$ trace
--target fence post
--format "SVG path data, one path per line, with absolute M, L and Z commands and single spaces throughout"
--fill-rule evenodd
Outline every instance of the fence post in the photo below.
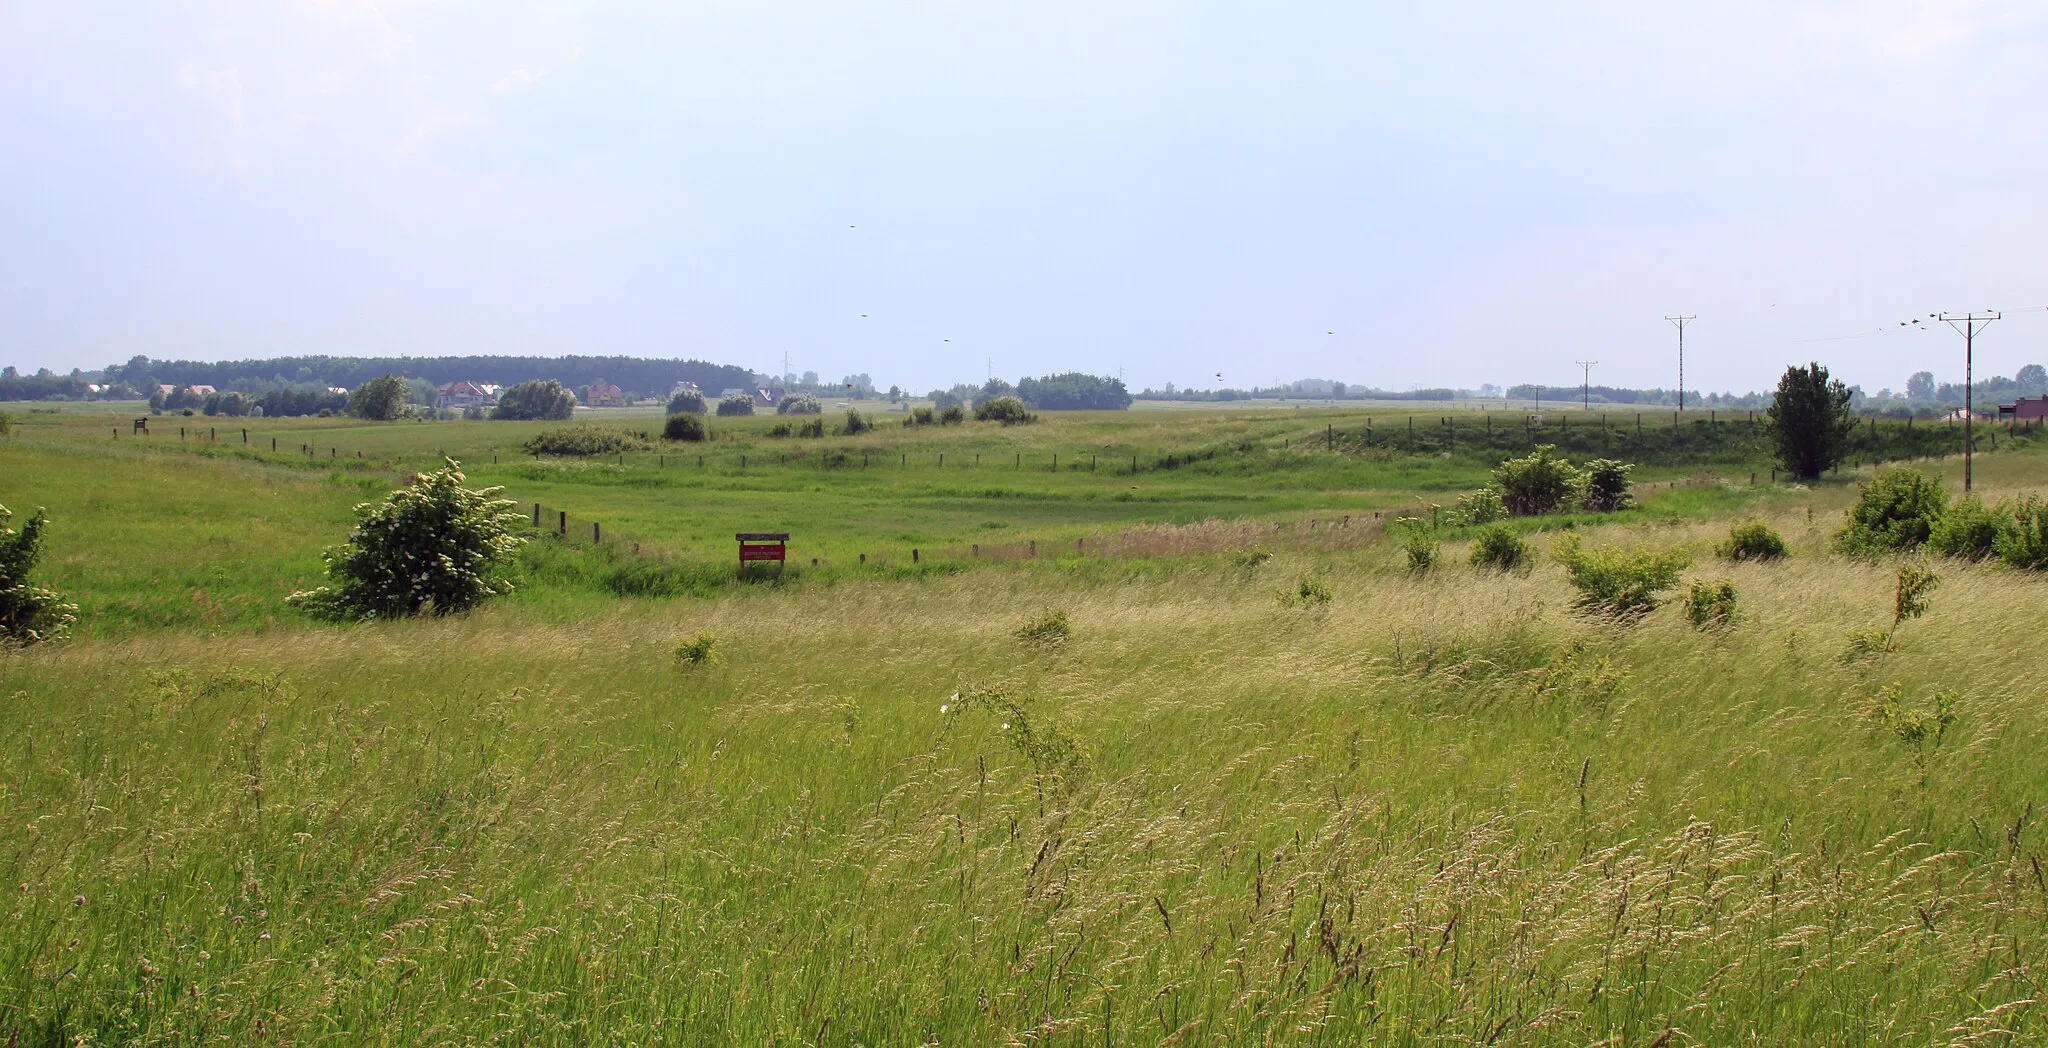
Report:
M 916 548 L 911 549 L 912 554 L 913 564 L 917 564 L 921 562 L 920 550 Z
M 938 463 L 939 467 L 943 468 L 945 455 L 941 451 L 938 455 Z
M 1326 450 L 1334 451 L 1334 435 L 1333 424 L 1326 424 Z
M 567 518 L 566 511 L 559 511 L 558 530 L 558 534 L 566 535 L 566 520 Z
M 536 502 L 533 506 L 533 526 L 536 530 L 540 527 L 541 505 Z
M 593 536 L 593 544 L 601 543 L 601 526 L 599 522 L 593 520 L 592 524 Z
M 1133 454 L 1131 466 L 1131 474 L 1135 476 L 1138 471 L 1138 460 L 1136 455 Z
M 1035 558 L 1036 552 L 1036 543 L 1035 539 L 1029 540 L 1029 547 L 1028 556 Z
M 277 449 L 277 441 L 274 436 L 271 441 L 271 449 L 274 453 Z
M 248 443 L 248 432 L 245 427 L 242 431 L 242 443 L 247 446 Z
M 1052 460 L 1051 471 L 1057 472 L 1057 455 L 1055 452 L 1052 456 Z
M 978 543 L 971 544 L 971 557 L 978 558 L 979 552 Z
M 863 566 L 866 564 L 866 554 L 863 552 L 858 555 L 860 565 Z

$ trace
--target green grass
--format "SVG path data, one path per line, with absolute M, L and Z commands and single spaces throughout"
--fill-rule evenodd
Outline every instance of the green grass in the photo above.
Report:
M 1100 470 L 977 478 L 961 495 L 934 464 L 877 476 L 779 466 L 694 485 L 683 471 L 503 462 L 474 471 L 525 500 L 599 507 L 645 544 L 535 541 L 516 596 L 465 617 L 338 628 L 301 620 L 276 599 L 346 532 L 348 509 L 443 443 L 479 462 L 517 427 L 309 425 L 332 441 L 391 441 L 362 465 L 145 448 L 89 435 L 82 420 L 34 416 L 0 450 L 0 502 L 53 511 L 48 578 L 86 605 L 80 640 L 0 655 L 0 1042 L 458 1044 L 1625 1044 L 2042 1042 L 2047 912 L 2039 745 L 2048 715 L 2034 651 L 2048 621 L 2038 578 L 1994 566 L 1944 563 L 1929 613 L 1898 628 L 1896 653 L 1845 664 L 1845 633 L 1890 622 L 1896 565 L 1830 554 L 1853 471 L 1810 488 L 1696 481 L 1667 466 L 1634 512 L 1514 522 L 1536 548 L 1529 573 L 1471 571 L 1465 533 L 1443 529 L 1443 568 L 1415 578 L 1364 515 L 1441 500 L 1477 480 L 1462 460 L 1270 449 L 1132 476 L 1156 501 L 1117 501 Z M 1702 633 L 1669 606 L 1628 630 L 1578 616 L 1552 548 L 1565 528 L 1588 541 L 1690 547 L 1697 577 L 1730 578 L 1743 609 L 1732 628 Z M 889 446 L 1069 448 L 1120 434 L 1162 456 L 1291 435 L 1236 416 L 1158 412 L 1167 430 L 1075 417 L 1030 430 L 887 436 Z M 693 531 L 778 513 L 887 556 L 740 582 Z M 1910 706 L 1954 688 L 1958 721 L 1939 747 L 1917 754 L 1867 712 L 1891 683 Z M 902 536 L 1037 535 L 1041 556 L 907 562 Z M 1783 563 L 1717 563 L 1711 546 L 1750 516 L 1770 522 L 1793 547 Z M 1978 459 L 1988 498 L 2043 487 L 2048 457 L 2028 448 Z M 1057 645 L 1017 636 L 1056 611 L 1072 629 Z M 680 662 L 677 645 L 709 633 L 715 660 Z M 1307 578 L 1327 587 L 1329 601 L 1286 600 Z

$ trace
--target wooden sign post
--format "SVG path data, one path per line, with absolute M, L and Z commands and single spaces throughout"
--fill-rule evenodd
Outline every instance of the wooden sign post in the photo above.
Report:
M 775 562 L 780 572 L 786 563 L 786 543 L 789 537 L 789 533 L 737 533 L 736 538 L 739 544 L 739 556 L 740 566 L 743 570 L 748 564 L 758 562 Z

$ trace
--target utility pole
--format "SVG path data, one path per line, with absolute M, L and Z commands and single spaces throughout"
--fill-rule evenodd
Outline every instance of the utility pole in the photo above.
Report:
M 1972 312 L 1958 316 L 1947 313 L 1938 314 L 1940 319 L 1965 335 L 1966 362 L 1965 385 L 1965 493 L 1972 489 L 1973 420 L 1974 420 L 1972 395 L 1973 375 L 1973 347 L 1974 333 L 2003 316 L 1999 311 L 1988 311 L 1982 315 Z
M 1582 369 L 1582 411 L 1589 411 L 1589 385 L 1590 367 L 1596 365 L 1599 361 L 1575 361 Z
M 1696 319 L 1696 315 L 1686 315 L 1684 316 L 1665 316 L 1666 320 L 1674 323 L 1678 330 L 1678 376 L 1677 405 L 1678 411 L 1682 413 L 1684 406 L 1683 353 L 1685 325 L 1690 321 Z

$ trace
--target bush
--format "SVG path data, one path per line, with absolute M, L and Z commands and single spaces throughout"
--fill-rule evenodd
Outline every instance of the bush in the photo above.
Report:
M 1895 587 L 1895 608 L 1894 629 L 1905 621 L 1918 618 L 1925 614 L 1929 605 L 1928 598 L 1932 591 L 1939 586 L 1941 580 L 1937 574 L 1930 570 L 1914 564 L 1900 566 Z
M 1588 551 L 1583 549 L 1577 536 L 1566 536 L 1557 553 L 1557 559 L 1566 568 L 1569 581 L 1579 593 L 1576 603 L 1581 610 L 1627 620 L 1639 619 L 1660 605 L 1659 593 L 1676 585 L 1682 572 L 1690 565 L 1691 557 L 1684 549 L 1657 550 L 1611 546 Z
M 1507 518 L 1507 511 L 1499 489 L 1488 485 L 1461 496 L 1453 513 L 1453 523 L 1465 526 L 1490 524 Z
M 964 423 L 967 417 L 964 407 L 957 403 L 952 403 L 939 409 L 936 416 L 938 423 L 942 425 L 952 425 Z M 929 409 L 919 409 L 925 411 L 929 414 Z
M 1071 638 L 1071 628 L 1066 611 L 1059 609 L 1048 609 L 1038 617 L 1017 628 L 1012 634 L 1020 641 L 1041 646 L 1052 646 L 1062 644 Z
M 1028 410 L 1023 401 L 1013 396 L 998 396 L 975 405 L 974 416 L 978 421 L 994 421 L 1006 425 L 1029 424 L 1037 421 L 1037 416 Z
M 1333 598 L 1333 592 L 1327 580 L 1318 576 L 1304 575 L 1298 581 L 1296 590 L 1283 596 L 1283 603 L 1291 606 L 1312 607 L 1328 604 Z
M 793 429 L 787 424 L 778 424 L 769 428 L 764 434 L 770 438 L 787 438 L 793 435 Z
M 675 658 L 678 663 L 688 667 L 711 665 L 719 661 L 719 656 L 715 649 L 716 638 L 713 633 L 707 631 L 698 633 L 694 638 L 686 638 L 678 641 L 675 650 Z
M 46 514 L 41 508 L 18 529 L 11 527 L 12 512 L 0 504 L 0 645 L 27 645 L 62 638 L 76 619 L 77 605 L 64 602 L 58 592 L 30 584 L 29 575 L 40 555 L 43 532 L 47 525 Z
M 2033 495 L 2027 495 L 2002 516 L 1993 549 L 2004 562 L 2015 568 L 2037 571 L 2048 570 L 2048 503 Z
M 496 497 L 502 488 L 467 489 L 458 463 L 450 460 L 445 468 L 419 475 L 410 485 L 392 492 L 382 503 L 357 505 L 358 522 L 346 543 L 325 551 L 326 573 L 333 585 L 291 594 L 286 602 L 321 617 L 338 620 L 405 617 L 429 610 L 438 615 L 465 610 L 492 596 L 511 591 L 512 585 L 499 571 L 524 540 L 509 533 L 510 526 L 523 518 L 509 509 L 513 503 Z
M 644 435 L 586 425 L 580 425 L 543 431 L 525 442 L 522 446 L 527 453 L 577 457 L 647 450 L 651 447 Z
M 799 392 L 787 395 L 776 405 L 776 414 L 820 414 L 823 406 L 813 394 Z
M 903 420 L 903 426 L 908 427 L 920 427 L 935 424 L 936 417 L 932 409 L 928 407 L 919 407 L 908 412 Z
M 1232 563 L 1239 568 L 1254 569 L 1272 560 L 1275 556 L 1271 549 L 1262 544 L 1255 544 L 1235 551 L 1231 555 Z
M 1428 573 L 1436 567 L 1440 558 L 1440 545 L 1430 534 L 1418 530 L 1409 536 L 1404 547 L 1408 568 L 1411 573 L 1419 575 Z
M 1874 627 L 1856 627 L 1845 632 L 1846 644 L 1840 658 L 1843 663 L 1852 663 L 1874 659 L 1896 651 L 1897 647 L 1892 632 Z
M 1503 461 L 1494 471 L 1495 483 L 1508 514 L 1512 516 L 1532 516 L 1550 513 L 1577 501 L 1585 486 L 1585 476 L 1567 461 L 1555 456 L 1556 446 L 1546 444 L 1537 446 L 1525 457 Z
M 1629 484 L 1629 475 L 1633 465 L 1610 459 L 1596 459 L 1587 464 L 1584 471 L 1585 485 L 1581 503 L 1585 509 L 1596 512 L 1614 512 L 1629 508 L 1634 503 Z
M 839 431 L 842 435 L 851 436 L 872 430 L 875 425 L 861 414 L 857 409 L 849 408 Z M 820 435 L 822 435 L 822 423 L 820 423 Z
M 721 417 L 740 416 L 751 416 L 755 410 L 753 397 L 743 393 L 733 393 L 722 397 L 716 408 L 716 414 Z
M 814 439 L 823 438 L 826 434 L 826 429 L 822 418 L 815 417 L 798 424 L 796 431 L 797 437 Z
M 1948 556 L 1971 561 L 1979 561 L 1995 555 L 1995 544 L 2006 514 L 2003 507 L 1997 509 L 1987 508 L 1976 494 L 1966 494 L 1950 506 L 1933 525 L 1926 544 L 1930 550 Z
M 1781 536 L 1771 526 L 1759 521 L 1740 523 L 1732 528 L 1726 541 L 1716 548 L 1717 553 L 1729 560 L 1738 562 L 1754 560 L 1765 561 L 1780 559 L 1789 556 L 1789 548 Z
M 1701 629 L 1725 628 L 1733 624 L 1737 607 L 1737 593 L 1731 581 L 1723 579 L 1711 581 L 1693 580 L 1683 602 L 1687 619 L 1695 627 Z
M 522 381 L 504 392 L 493 412 L 493 418 L 504 420 L 566 420 L 572 416 L 576 401 L 574 395 L 554 379 Z
M 671 415 L 684 413 L 700 415 L 707 413 L 708 407 L 706 400 L 701 392 L 686 390 L 676 394 L 667 402 L 666 413 Z
M 1506 525 L 1496 523 L 1482 530 L 1474 543 L 1469 562 L 1477 568 L 1508 572 L 1523 567 L 1531 559 L 1528 544 Z
M 700 415 L 693 413 L 679 413 L 669 415 L 665 422 L 662 435 L 664 440 L 673 441 L 700 442 L 708 439 L 708 428 Z
M 1847 512 L 1847 525 L 1836 535 L 1836 547 L 1847 554 L 1867 555 L 1913 548 L 1927 541 L 1946 507 L 1946 494 L 1939 480 L 1907 467 L 1890 467 L 1879 470 L 1860 490 L 1856 501 Z

